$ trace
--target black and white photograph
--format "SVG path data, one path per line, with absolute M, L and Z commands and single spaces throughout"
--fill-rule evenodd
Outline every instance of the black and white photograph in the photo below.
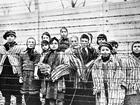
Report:
M 140 0 L 0 0 L 0 105 L 140 105 Z

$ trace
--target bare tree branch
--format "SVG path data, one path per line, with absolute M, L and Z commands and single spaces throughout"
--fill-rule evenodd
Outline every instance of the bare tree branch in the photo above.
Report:
M 83 8 L 85 6 L 86 2 L 86 0 L 84 0 L 83 4 Z
M 78 8 L 81 4 L 83 8 L 84 7 L 86 2 L 86 0 L 85 0 L 79 4 L 78 6 Z
M 25 0 L 22 1 L 24 2 L 26 6 L 29 11 L 30 13 L 31 11 L 31 6 L 32 0 L 29 1 L 29 4 L 27 4 Z
M 1 7 L 3 11 L 4 16 L 5 15 L 8 15 L 10 11 L 9 6 L 5 4 L 4 3 L 2 7 Z
M 63 0 L 60 0 L 61 4 L 64 10 L 64 5 L 62 1 Z
M 72 0 L 71 1 L 72 8 L 75 8 L 76 5 L 78 0 L 75 1 L 75 2 Z

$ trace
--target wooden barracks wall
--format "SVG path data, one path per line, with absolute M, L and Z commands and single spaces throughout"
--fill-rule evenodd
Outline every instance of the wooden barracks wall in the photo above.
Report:
M 59 31 L 62 26 L 63 26 L 67 27 L 69 32 L 69 36 L 74 35 L 80 36 L 81 34 L 86 33 L 91 33 L 93 36 L 93 43 L 96 44 L 96 38 L 98 34 L 103 33 L 107 35 L 109 41 L 110 40 L 114 40 L 118 41 L 120 45 L 119 48 L 120 51 L 126 51 L 130 49 L 131 41 L 135 41 L 140 39 L 140 1 L 138 0 L 132 0 L 132 1 L 112 3 L 111 2 L 107 2 L 86 6 L 88 7 L 73 8 L 53 10 L 47 10 L 43 12 L 39 12 L 37 11 L 30 13 L 21 13 L 23 14 L 4 16 L 0 16 L 0 35 L 1 43 L 5 42 L 2 38 L 2 37 L 5 31 L 11 29 L 16 31 L 17 35 L 17 42 L 21 44 L 25 44 L 26 39 L 31 36 L 35 37 L 37 40 L 39 44 L 40 42 L 40 37 L 43 32 L 48 31 L 53 36 L 59 37 Z

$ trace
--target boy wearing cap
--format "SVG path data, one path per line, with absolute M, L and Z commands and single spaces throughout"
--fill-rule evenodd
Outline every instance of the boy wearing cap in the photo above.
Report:
M 125 90 L 121 87 L 125 87 L 125 82 L 126 84 L 125 77 L 125 76 L 121 69 L 121 68 L 117 60 L 113 57 L 111 53 L 112 49 L 112 47 L 109 43 L 105 42 L 104 42 L 99 45 L 100 56 L 96 59 L 95 63 L 92 68 L 92 72 L 93 86 L 94 84 L 93 90 L 93 94 L 97 95 L 96 96 L 96 105 L 122 105 L 124 98 L 125 94 Z
M 126 72 L 127 90 L 126 88 L 127 92 L 126 90 L 126 95 L 124 103 L 124 105 L 140 105 L 140 41 L 135 41 L 132 45 L 131 49 L 131 53 L 130 56 L 126 57 L 128 58 L 124 60 L 127 62 L 123 64 L 126 64 L 124 68 Z
M 21 84 L 20 83 L 22 82 L 21 73 L 19 57 L 20 51 L 21 53 L 21 48 L 18 47 L 16 41 L 15 43 L 16 34 L 15 32 L 10 30 L 11 31 L 7 31 L 3 36 L 3 38 L 7 41 L 2 47 L 1 45 L 0 52 L 0 66 L 1 64 L 0 69 L 0 89 L 2 93 L 5 98 L 5 105 L 10 105 L 10 103 L 11 95 L 15 95 L 17 100 L 16 101 L 17 105 L 22 105 L 22 96 L 20 92 L 20 88 Z

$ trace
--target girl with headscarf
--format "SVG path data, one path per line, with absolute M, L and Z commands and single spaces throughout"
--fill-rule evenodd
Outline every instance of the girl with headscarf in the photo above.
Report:
M 26 46 L 27 46 L 26 50 L 21 53 L 21 65 L 22 69 L 23 83 L 21 90 L 21 93 L 24 94 L 25 101 L 26 105 L 41 105 L 40 99 L 39 96 L 40 82 L 39 80 L 35 80 L 34 78 L 34 74 L 35 66 L 39 61 L 40 59 L 40 55 L 36 50 L 35 52 L 36 40 L 32 37 L 31 37 L 27 39 Z
M 126 60 L 125 58 L 125 62 L 123 66 L 124 66 L 124 70 L 126 73 L 126 78 L 127 84 L 126 91 L 126 95 L 124 103 L 124 105 L 140 105 L 140 41 L 136 41 L 132 44 L 131 51 L 130 57 L 129 55 L 127 58 Z

